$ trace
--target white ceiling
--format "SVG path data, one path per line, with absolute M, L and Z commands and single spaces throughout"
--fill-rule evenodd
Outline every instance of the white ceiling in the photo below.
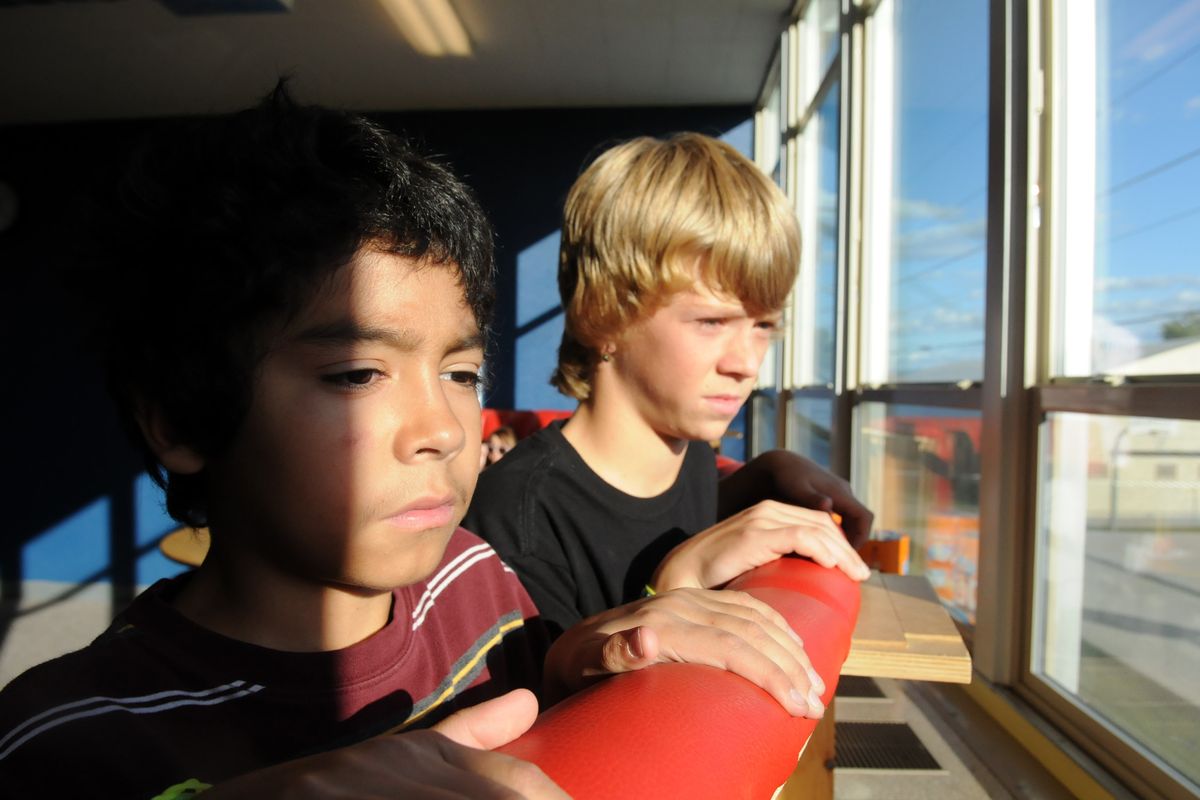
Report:
M 0 0 L 0 124 L 189 114 L 228 110 L 246 105 L 267 91 L 281 72 L 294 75 L 298 93 L 307 100 L 365 110 L 748 104 L 756 98 L 792 0 L 449 0 L 471 40 L 469 57 L 431 57 L 417 54 L 383 5 L 390 0 L 293 0 L 291 12 L 178 17 L 156 0 Z

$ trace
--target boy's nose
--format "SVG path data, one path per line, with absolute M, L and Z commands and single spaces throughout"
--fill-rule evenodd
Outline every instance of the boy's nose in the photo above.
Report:
M 465 430 L 446 394 L 444 382 L 435 378 L 430 384 L 420 388 L 410 387 L 412 391 L 406 391 L 397 412 L 400 417 L 395 440 L 396 456 L 403 461 L 449 458 L 461 450 L 465 442 Z
M 737 331 L 730 338 L 717 369 L 724 374 L 740 378 L 752 378 L 756 376 L 765 352 L 765 347 L 759 340 L 753 326 L 744 331 Z

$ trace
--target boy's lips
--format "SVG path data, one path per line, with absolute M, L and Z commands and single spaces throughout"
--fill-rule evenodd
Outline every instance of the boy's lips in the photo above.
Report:
M 389 523 L 395 526 L 407 529 L 420 530 L 446 525 L 453 520 L 455 508 L 454 498 L 450 495 L 422 498 L 412 502 L 386 518 Z
M 736 415 L 744 402 L 744 398 L 740 395 L 719 394 L 703 396 L 710 407 L 722 414 L 732 416 Z

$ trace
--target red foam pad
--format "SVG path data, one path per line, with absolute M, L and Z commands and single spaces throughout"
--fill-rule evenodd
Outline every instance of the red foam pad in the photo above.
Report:
M 666 797 L 709 798 L 768 798 L 789 776 L 817 721 L 789 716 L 768 693 L 733 673 L 696 664 L 665 664 L 605 680 L 545 711 L 528 733 L 500 750 L 537 764 L 576 800 Z M 826 683 L 825 704 L 831 701 L 841 666 L 846 657 L 859 605 L 859 587 L 839 570 L 826 569 L 804 559 L 787 558 L 749 572 L 731 584 L 776 608 L 803 639 L 808 655 Z

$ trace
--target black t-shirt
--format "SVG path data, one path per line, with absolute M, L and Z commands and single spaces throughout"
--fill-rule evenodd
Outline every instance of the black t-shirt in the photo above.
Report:
M 563 421 L 557 421 L 521 442 L 500 461 L 483 471 L 463 526 L 488 541 L 521 578 L 554 637 L 581 619 L 638 598 L 663 557 L 684 539 L 716 524 L 718 478 L 712 449 L 702 441 L 690 443 L 677 481 L 665 492 L 653 498 L 636 498 L 615 488 L 592 471 L 561 433 Z

